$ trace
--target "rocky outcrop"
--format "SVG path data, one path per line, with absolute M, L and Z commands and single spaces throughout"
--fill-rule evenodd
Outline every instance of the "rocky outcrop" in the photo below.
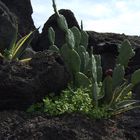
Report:
M 135 71 L 135 70 L 140 68 L 140 60 L 139 62 L 140 54 L 140 37 L 138 36 L 131 36 L 123 34 L 109 33 L 99 33 L 92 31 L 88 31 L 89 37 L 89 48 L 92 47 L 93 47 L 93 52 L 96 54 L 100 54 L 102 58 L 102 62 L 103 70 L 105 71 L 107 69 L 112 68 L 113 70 L 115 63 L 115 59 L 118 54 L 118 46 L 125 40 L 123 39 L 128 39 L 130 42 L 135 51 L 136 54 L 135 55 L 130 62 L 127 71 L 128 75 L 129 74 Z
M 140 136 L 140 112 L 139 110 L 135 110 L 122 115 L 124 116 L 119 116 L 115 118 L 107 119 L 95 120 L 87 117 L 81 114 L 65 114 L 60 116 L 54 117 L 49 116 L 45 114 L 30 115 L 24 112 L 14 111 L 8 112 L 6 111 L 0 112 L 0 139 L 3 140 L 7 139 L 10 140 L 15 140 L 13 139 L 22 140 L 35 140 L 33 139 L 40 140 L 94 140 L 139 140 Z
M 13 38 L 15 37 L 17 29 L 16 27 L 17 25 L 15 16 L 12 14 L 6 6 L 7 5 L 3 4 L 0 0 L 0 53 L 3 53 L 6 48 L 9 49 L 7 48 L 11 47 L 12 41 L 13 43 Z
M 9 9 L 10 11 L 16 15 L 18 22 L 19 30 L 19 34 L 20 32 L 21 36 L 23 36 L 29 33 L 30 31 L 35 29 L 34 23 L 31 16 L 33 12 L 30 0 L 19 0 L 21 1 L 17 0 L 1 0 Z
M 36 28 L 33 21 L 32 17 L 33 9 L 32 11 L 31 1 L 29 0 L 19 0 L 21 1 L 15 0 L 1 0 L 9 9 L 11 13 L 15 15 L 13 16 L 15 16 L 18 23 L 18 39 L 19 39 L 24 36 L 28 34 L 31 31 L 35 30 Z M 35 32 L 37 33 L 35 34 L 32 42 L 31 41 L 31 45 L 32 47 L 36 46 L 36 44 L 39 34 L 39 32 Z M 10 31 L 10 29 L 8 29 L 8 26 L 6 26 L 8 31 Z M 6 30 L 5 31 L 6 33 Z
M 62 46 L 64 43 L 64 35 L 63 31 L 61 31 L 58 27 L 56 19 L 56 16 L 54 15 L 52 15 L 47 21 L 44 25 L 42 32 L 38 40 L 38 44 L 37 42 L 36 47 L 34 47 L 34 50 L 38 51 L 42 51 L 43 50 L 48 49 L 50 44 L 49 45 L 48 32 L 49 27 L 53 27 L 54 30 L 56 34 L 56 38 L 55 43 L 58 47 Z M 70 28 L 74 26 L 78 27 L 79 28 L 78 22 L 77 21 L 73 13 L 71 12 L 73 11 L 62 9 L 58 11 L 60 12 L 59 13 L 65 16 L 65 17 L 67 21 L 69 29 Z
M 14 109 L 23 110 L 27 109 L 29 106 L 38 101 L 42 101 L 43 98 L 51 92 L 57 94 L 63 89 L 66 87 L 69 80 L 69 74 L 66 69 L 64 65 L 63 61 L 60 56 L 56 53 L 48 52 L 49 51 L 45 51 L 43 52 L 37 53 L 33 56 L 32 60 L 28 63 L 14 62 L 6 62 L 2 60 L 0 62 L 1 62 L 0 67 L 0 110 L 10 109 Z

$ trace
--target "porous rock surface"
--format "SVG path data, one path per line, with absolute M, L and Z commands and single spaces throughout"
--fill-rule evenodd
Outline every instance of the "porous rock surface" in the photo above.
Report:
M 93 47 L 93 52 L 96 54 L 100 54 L 102 58 L 102 64 L 104 72 L 105 70 L 110 68 L 114 68 L 115 60 L 115 59 L 118 54 L 118 46 L 126 39 L 128 39 L 129 40 L 131 44 L 134 49 L 135 53 L 135 55 L 132 59 L 129 64 L 128 74 L 129 72 L 129 74 L 140 68 L 140 60 L 139 62 L 140 54 L 140 37 L 138 36 L 132 36 L 123 34 L 111 33 L 100 33 L 92 31 L 88 31 L 89 37 L 89 48 L 92 47 Z
M 9 10 L 6 6 L 7 5 L 3 4 L 0 0 L 0 53 L 4 53 L 3 52 L 5 48 L 9 48 L 9 47 L 11 44 L 13 40 L 13 34 L 15 34 L 16 30 L 16 24 L 17 26 L 16 22 L 15 17 Z
M 1 0 L 9 9 L 12 14 L 16 17 L 18 25 L 18 39 L 19 39 L 24 36 L 30 33 L 31 31 L 36 30 L 36 28 L 34 24 L 34 22 L 32 18 L 33 9 L 32 8 L 31 1 L 29 0 L 19 0 L 21 1 L 17 0 Z M 31 41 L 31 45 L 32 47 L 36 46 L 37 38 L 38 40 L 39 33 L 40 32 L 36 31 L 36 35 L 35 33 L 32 43 Z M 8 27 L 7 25 L 6 27 Z M 8 31 L 10 31 L 9 29 Z M 6 33 L 6 30 L 5 31 Z
M 63 89 L 66 87 L 69 80 L 69 74 L 67 70 L 64 65 L 63 61 L 60 56 L 56 53 L 54 53 L 47 51 L 43 51 L 45 52 L 39 52 L 35 54 L 30 62 L 26 64 L 27 63 L 15 62 L 4 62 L 4 60 L 1 60 L 0 69 L 0 110 L 11 109 L 26 110 L 29 106 L 38 101 L 40 101 L 47 95 L 52 92 L 56 93 L 57 94 Z
M 33 60 L 29 63 L 9 62 L 5 62 L 0 58 L 0 125 L 0 140 L 70 140 L 136 140 L 140 140 L 140 110 L 136 109 L 110 119 L 95 120 L 87 117 L 81 114 L 65 114 L 60 116 L 52 117 L 45 114 L 28 114 L 24 111 L 24 112 L 14 110 L 26 110 L 28 106 L 37 101 L 39 101 L 46 95 L 51 92 L 55 92 L 57 94 L 66 86 L 69 80 L 69 74 L 66 69 L 61 58 L 58 54 L 44 51 L 33 55 Z M 125 38 L 129 39 L 135 49 L 136 54 L 129 65 L 130 66 L 129 73 L 130 73 L 139 68 L 140 68 L 140 52 L 139 48 L 140 44 L 140 37 L 136 36 L 127 36 L 123 34 L 105 33 L 99 33 L 91 31 L 88 31 L 89 37 L 89 49 L 92 45 L 94 49 L 94 53 L 101 54 L 102 58 L 102 64 L 104 70 L 114 67 L 115 57 L 118 53 L 117 51 L 117 47 Z M 17 0 L 2 0 L 9 8 L 18 18 L 19 24 L 19 30 L 21 34 L 27 34 L 30 30 L 35 29 L 31 18 L 32 8 L 31 10 L 30 0 L 20 0 L 20 2 Z M 60 39 L 65 38 L 61 31 L 57 28 L 56 21 L 53 14 L 44 26 L 43 31 L 38 40 L 34 42 L 35 46 L 34 49 L 38 51 L 47 49 L 49 45 L 47 37 L 47 30 L 51 25 L 55 29 L 58 37 L 55 44 L 61 47 L 61 43 Z M 79 27 L 76 20 L 66 16 L 68 23 L 69 27 L 75 26 Z M 136 90 L 134 91 L 136 95 L 135 98 L 140 100 L 139 92 L 140 86 L 137 86 Z M 23 16 L 29 15 L 30 20 Z M 69 11 L 65 10 L 64 11 L 69 13 Z M 12 111 L 7 111 L 10 109 Z
M 140 136 L 140 110 L 134 110 L 134 111 L 126 113 L 123 115 L 117 116 L 116 118 L 97 120 L 91 119 L 81 114 L 66 114 L 59 116 L 54 117 L 48 116 L 45 114 L 39 114 L 31 115 L 24 112 L 16 111 L 6 111 L 0 112 L 0 139 L 17 140 L 71 140 L 123 140 L 139 140 Z
M 15 13 L 13 14 L 17 17 L 19 29 L 19 34 L 20 32 L 21 36 L 23 36 L 29 33 L 30 31 L 35 29 L 34 23 L 32 18 L 31 16 L 33 12 L 30 0 L 20 0 L 20 3 L 19 0 L 1 0 L 9 9 L 12 13 Z

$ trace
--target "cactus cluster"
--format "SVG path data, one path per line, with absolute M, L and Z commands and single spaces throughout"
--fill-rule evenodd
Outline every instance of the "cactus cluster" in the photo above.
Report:
M 94 55 L 92 54 L 93 50 L 92 49 L 90 55 L 87 50 L 88 42 L 88 34 L 84 31 L 83 30 L 83 26 L 81 23 L 81 27 L 80 31 L 77 27 L 73 27 L 69 29 L 66 20 L 64 16 L 60 14 L 59 13 L 56 8 L 55 1 L 53 0 L 53 6 L 57 19 L 57 23 L 60 29 L 64 32 L 65 36 L 65 44 L 60 48 L 58 48 L 55 44 L 55 33 L 52 27 L 49 28 L 49 38 L 51 46 L 50 45 L 50 50 L 55 51 L 61 54 L 63 58 L 65 63 L 69 70 L 72 76 L 73 87 L 76 88 L 83 87 L 81 88 L 86 88 L 90 89 L 93 100 L 95 107 L 100 107 L 106 105 L 108 106 L 108 110 L 113 110 L 114 114 L 117 113 L 125 111 L 131 109 L 135 107 L 139 101 L 133 100 L 124 100 L 124 98 L 129 92 L 130 94 L 133 87 L 133 86 L 140 82 L 140 70 L 137 70 L 132 76 L 131 83 L 129 83 L 125 78 L 124 80 L 125 72 L 125 68 L 127 67 L 130 57 L 131 59 L 134 55 L 134 51 L 131 46 L 128 40 L 125 40 L 119 48 L 119 54 L 116 60 L 116 65 L 113 71 L 110 70 L 111 74 L 107 74 L 103 81 L 102 78 L 101 55 Z
M 67 22 L 64 16 L 60 14 L 59 13 L 56 8 L 55 1 L 53 0 L 53 6 L 57 19 L 57 23 L 60 29 L 64 32 L 65 36 L 65 44 L 59 48 L 54 44 L 55 40 L 55 33 L 52 27 L 49 28 L 49 36 L 50 44 L 51 44 L 49 48 L 53 51 L 59 52 L 62 56 L 65 62 L 65 63 L 69 70 L 70 71 L 74 87 L 78 87 L 82 86 L 85 87 L 89 86 L 90 82 L 89 78 L 86 76 L 88 64 L 89 64 L 90 57 L 88 52 L 86 51 L 88 43 L 88 34 L 84 31 L 81 29 L 80 31 L 77 27 L 73 27 L 69 29 L 68 26 Z

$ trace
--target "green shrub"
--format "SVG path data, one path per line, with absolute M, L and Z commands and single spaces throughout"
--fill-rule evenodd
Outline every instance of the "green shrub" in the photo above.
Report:
M 132 79 L 130 84 L 125 78 L 125 69 L 128 65 L 129 59 L 133 57 L 135 53 L 131 46 L 130 42 L 128 40 L 124 40 L 124 41 L 119 47 L 119 54 L 116 60 L 116 65 L 114 69 L 113 71 L 112 69 L 112 75 L 107 75 L 103 81 L 102 80 L 102 74 L 101 59 L 100 55 L 94 55 L 92 54 L 93 50 L 91 48 L 91 53 L 89 54 L 86 49 L 87 49 L 88 43 L 88 36 L 86 32 L 75 27 L 69 29 L 65 18 L 63 15 L 60 15 L 56 8 L 56 6 L 54 0 L 53 1 L 53 7 L 57 18 L 57 22 L 59 27 L 65 34 L 65 44 L 59 49 L 58 49 L 64 60 L 66 65 L 71 73 L 73 78 L 72 79 L 73 87 L 76 88 L 82 87 L 85 88 L 90 89 L 95 106 L 98 107 L 105 105 L 109 106 L 109 107 L 117 113 L 118 112 L 122 111 L 128 110 L 132 108 L 136 105 L 136 107 L 139 101 L 133 100 L 124 101 L 124 102 L 119 99 L 124 97 L 129 93 L 130 93 L 132 89 L 136 84 L 140 82 L 140 70 L 138 70 L 132 75 Z M 55 33 L 51 27 L 52 34 L 51 32 L 50 34 L 51 38 L 55 39 L 53 37 Z
M 91 98 L 89 93 L 91 92 L 86 89 L 81 89 L 79 88 L 75 91 L 73 91 L 69 89 L 62 91 L 61 95 L 56 97 L 47 97 L 44 99 L 43 100 L 43 104 L 39 104 L 33 105 L 28 109 L 28 112 L 33 112 L 42 111 L 52 116 L 54 116 L 66 113 L 72 113 L 77 112 L 85 114 L 93 118 L 101 118 L 105 117 L 105 118 L 111 115 L 110 112 L 107 112 L 107 108 L 103 107 L 99 108 L 95 108 L 93 103 L 92 102 L 92 98 Z
M 65 17 L 62 15 L 60 15 L 56 8 L 54 0 L 53 1 L 53 5 L 55 13 L 57 18 L 57 22 L 59 27 L 65 34 L 65 44 L 61 48 L 57 48 L 54 43 L 55 41 L 55 33 L 52 27 L 49 30 L 49 37 L 51 45 L 50 48 L 52 51 L 56 51 L 61 54 L 61 55 L 64 60 L 65 64 L 70 72 L 72 76 L 72 81 L 70 84 L 70 88 L 62 92 L 60 96 L 51 98 L 47 97 L 43 100 L 44 104 L 43 111 L 51 115 L 57 115 L 65 113 L 80 112 L 84 113 L 95 118 L 100 118 L 107 117 L 121 113 L 140 106 L 140 101 L 133 100 L 131 96 L 133 87 L 140 82 L 140 70 L 135 71 L 132 75 L 130 83 L 125 77 L 125 69 L 127 66 L 130 58 L 134 57 L 134 51 L 131 46 L 130 42 L 126 39 L 119 47 L 119 54 L 116 60 L 116 64 L 114 69 L 112 71 L 111 69 L 106 72 L 106 76 L 103 80 L 102 74 L 101 59 L 101 55 L 93 55 L 93 50 L 91 49 L 90 55 L 87 51 L 88 40 L 88 36 L 86 32 L 81 28 L 81 30 L 75 27 L 69 29 Z M 35 109 L 35 105 L 30 108 L 30 111 Z

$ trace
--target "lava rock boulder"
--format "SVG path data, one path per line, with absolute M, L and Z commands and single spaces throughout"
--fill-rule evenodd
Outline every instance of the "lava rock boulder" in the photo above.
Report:
M 19 61 L 7 62 L 1 60 L 0 69 L 0 110 L 7 110 L 12 109 L 25 110 L 31 105 L 34 103 L 41 101 L 44 97 L 50 93 L 55 93 L 53 94 L 58 95 L 62 89 L 66 88 L 66 87 L 70 79 L 69 74 L 59 54 L 47 51 L 43 52 L 39 52 L 35 54 L 30 62 L 28 62 L 24 63 Z
M 40 36 L 36 45 L 33 49 L 36 51 L 42 51 L 49 48 L 50 45 L 48 37 L 48 31 L 49 27 L 52 27 L 54 29 L 56 36 L 55 40 L 55 44 L 59 47 L 61 47 L 64 43 L 64 32 L 61 30 L 60 29 L 57 24 L 56 17 L 55 13 L 54 15 L 51 16 L 44 25 L 42 32 L 40 35 Z M 60 9 L 62 10 L 59 10 L 59 13 L 63 15 L 65 17 L 68 24 L 69 29 L 70 28 L 74 26 L 78 27 L 79 28 L 80 28 L 76 19 L 72 11 L 64 9 Z

